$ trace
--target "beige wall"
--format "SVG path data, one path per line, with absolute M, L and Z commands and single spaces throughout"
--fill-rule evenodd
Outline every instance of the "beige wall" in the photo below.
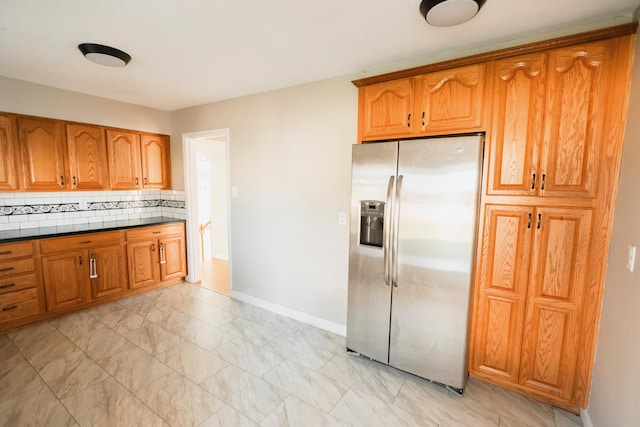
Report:
M 626 269 L 628 245 L 638 246 L 638 258 L 640 254 L 640 149 L 640 71 L 640 42 L 636 47 L 628 113 L 618 194 L 616 204 L 601 318 L 588 414 L 595 427 L 617 426 L 622 427 L 639 425 L 640 421 L 640 259 L 636 258 L 635 269 L 633 273 Z
M 346 324 L 348 249 L 348 226 L 338 224 L 338 212 L 349 210 L 351 146 L 357 138 L 357 89 L 344 77 L 172 112 L 172 161 L 175 188 L 183 188 L 182 133 L 229 128 L 230 185 L 238 187 L 238 197 L 230 200 L 232 290 L 340 324 Z
M 169 112 L 154 109 L 79 93 L 21 81 L 0 76 L 0 111 L 89 123 L 158 133 L 169 134 L 171 130 Z

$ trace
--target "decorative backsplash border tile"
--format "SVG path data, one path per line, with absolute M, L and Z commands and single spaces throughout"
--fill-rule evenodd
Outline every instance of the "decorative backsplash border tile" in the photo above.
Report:
M 0 193 L 0 231 L 17 229 L 92 223 L 163 216 L 186 219 L 186 210 L 184 192 L 176 190 L 142 190 L 138 191 L 57 192 L 53 193 Z

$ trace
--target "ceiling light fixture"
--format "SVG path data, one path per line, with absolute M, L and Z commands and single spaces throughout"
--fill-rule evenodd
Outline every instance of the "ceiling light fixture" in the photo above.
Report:
M 130 55 L 118 49 L 112 47 L 99 44 L 88 43 L 84 43 L 77 46 L 85 57 L 87 59 L 95 63 L 108 66 L 117 67 L 123 67 L 127 65 L 131 59 Z
M 486 0 L 422 0 L 420 7 L 420 13 L 430 25 L 441 27 L 458 25 L 469 20 L 475 16 Z

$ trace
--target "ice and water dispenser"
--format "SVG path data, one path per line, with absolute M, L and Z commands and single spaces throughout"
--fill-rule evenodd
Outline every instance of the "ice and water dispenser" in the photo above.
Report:
M 369 200 L 361 200 L 360 225 L 360 244 L 369 246 L 382 247 L 383 243 L 383 235 L 384 213 L 385 202 Z

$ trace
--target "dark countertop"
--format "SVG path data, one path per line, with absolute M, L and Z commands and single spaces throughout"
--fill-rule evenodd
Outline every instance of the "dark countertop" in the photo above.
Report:
M 187 222 L 183 219 L 164 217 L 153 217 L 140 219 L 112 221 L 108 221 L 95 223 L 59 226 L 0 231 L 0 243 L 5 243 L 44 238 L 65 236 L 104 231 L 109 231 L 140 227 L 154 225 L 159 225 L 173 223 L 182 223 Z

